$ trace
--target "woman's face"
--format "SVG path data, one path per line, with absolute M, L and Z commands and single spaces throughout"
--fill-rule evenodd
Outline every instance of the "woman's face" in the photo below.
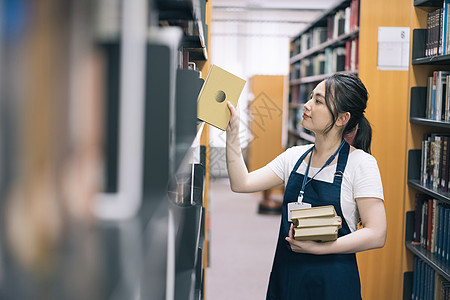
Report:
M 312 92 L 310 100 L 304 104 L 305 111 L 303 115 L 302 126 L 307 129 L 312 131 L 317 134 L 323 133 L 330 125 L 333 120 L 333 117 L 326 104 L 325 99 L 325 81 L 321 81 Z

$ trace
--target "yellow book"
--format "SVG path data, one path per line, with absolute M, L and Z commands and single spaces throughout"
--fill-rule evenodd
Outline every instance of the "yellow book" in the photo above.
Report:
M 322 206 L 314 207 L 303 209 L 291 210 L 291 219 L 307 218 L 316 217 L 333 217 L 337 215 L 335 211 L 334 206 L 330 205 L 326 206 Z
M 199 94 L 197 110 L 197 118 L 222 130 L 226 130 L 228 124 L 230 119 L 230 112 L 227 106 L 228 101 L 236 106 L 241 93 L 245 85 L 246 81 L 223 69 L 213 64 L 210 69 L 207 77 Z
M 308 240 L 315 241 L 332 241 L 337 239 L 338 231 L 338 226 L 320 226 L 318 227 L 295 228 L 294 229 L 294 239 L 300 241 L 304 241 Z
M 342 221 L 340 216 L 334 216 L 330 217 L 322 217 L 304 218 L 300 218 L 292 219 L 293 225 L 299 228 L 308 227 L 330 226 L 338 226 L 338 228 L 342 228 Z

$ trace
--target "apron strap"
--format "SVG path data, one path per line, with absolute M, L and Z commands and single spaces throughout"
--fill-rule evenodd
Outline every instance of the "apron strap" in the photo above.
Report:
M 350 151 L 350 146 L 346 141 L 345 143 L 339 154 L 338 159 L 335 175 L 334 173 L 334 182 L 340 184 L 342 181 L 343 176 L 347 162 L 349 153 Z

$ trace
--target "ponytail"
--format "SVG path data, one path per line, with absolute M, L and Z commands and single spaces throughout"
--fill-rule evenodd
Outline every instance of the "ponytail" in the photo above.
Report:
M 358 149 L 360 149 L 370 154 L 371 152 L 372 129 L 370 124 L 366 117 L 363 115 L 359 121 L 355 137 L 354 137 L 352 145 L 353 146 Z
M 327 106 L 333 117 L 333 120 L 330 124 L 325 133 L 329 131 L 334 125 L 340 113 L 350 112 L 350 117 L 341 135 L 353 146 L 370 154 L 371 150 L 372 129 L 370 123 L 363 114 L 367 106 L 368 94 L 367 90 L 363 83 L 357 76 L 350 74 L 333 74 L 325 80 L 325 101 Z

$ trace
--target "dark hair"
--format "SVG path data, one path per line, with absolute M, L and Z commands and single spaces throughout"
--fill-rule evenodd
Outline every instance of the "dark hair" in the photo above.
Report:
M 364 115 L 365 110 L 367 106 L 368 94 L 367 90 L 362 82 L 357 76 L 349 74 L 334 74 L 325 80 L 325 102 L 333 117 L 333 121 L 325 132 L 330 131 L 336 121 L 339 114 L 349 112 L 350 114 L 350 118 L 342 133 L 343 137 L 351 133 L 356 129 L 356 134 L 353 140 L 352 145 L 356 148 L 361 149 L 370 154 L 370 151 L 372 132 L 371 125 Z

